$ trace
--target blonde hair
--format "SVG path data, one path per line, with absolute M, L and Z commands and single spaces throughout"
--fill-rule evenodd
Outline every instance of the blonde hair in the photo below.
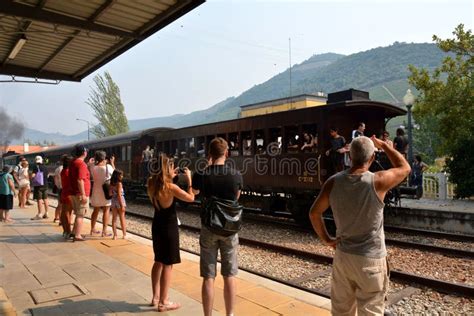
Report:
M 164 154 L 160 154 L 158 161 L 158 172 L 149 177 L 147 181 L 147 193 L 150 200 L 154 207 L 159 209 L 159 203 L 157 203 L 158 195 L 165 192 L 169 190 L 172 182 L 173 177 L 172 172 L 170 169 L 171 164 L 173 164 L 173 159 L 169 157 Z

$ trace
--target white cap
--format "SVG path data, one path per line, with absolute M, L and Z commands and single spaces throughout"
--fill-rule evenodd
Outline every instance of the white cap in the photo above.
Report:
M 35 158 L 35 162 L 39 164 L 42 164 L 43 162 L 43 158 L 40 156 L 36 156 Z

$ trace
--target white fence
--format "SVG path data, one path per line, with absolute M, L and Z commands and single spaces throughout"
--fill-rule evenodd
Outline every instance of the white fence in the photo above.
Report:
M 423 198 L 440 199 L 440 200 L 453 199 L 454 197 L 454 184 L 449 182 L 449 174 L 443 173 L 423 173 Z

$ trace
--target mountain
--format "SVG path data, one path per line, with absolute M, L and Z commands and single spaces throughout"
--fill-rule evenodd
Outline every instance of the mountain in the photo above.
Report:
M 58 145 L 79 142 L 87 139 L 87 131 L 82 132 L 78 134 L 69 136 L 59 133 L 48 133 L 40 131 L 35 129 L 25 128 L 23 138 L 19 140 L 15 140 L 11 143 L 16 143 L 21 144 L 26 141 L 32 144 L 38 142 L 42 143 L 45 141 L 49 142 L 53 142 Z
M 408 87 L 407 77 L 409 64 L 430 69 L 438 66 L 446 55 L 434 44 L 420 43 L 422 44 L 396 42 L 390 46 L 377 48 L 345 56 L 340 54 L 330 53 L 315 55 L 303 62 L 291 67 L 292 83 L 291 95 L 321 92 L 328 93 L 351 88 L 369 91 L 371 99 L 381 101 L 393 103 L 400 103 Z M 237 118 L 240 110 L 239 106 L 273 99 L 286 97 L 290 95 L 290 69 L 276 75 L 265 82 L 254 86 L 236 97 L 230 97 L 204 110 L 197 111 L 187 114 L 178 114 L 170 116 L 133 120 L 129 121 L 130 130 L 137 130 L 160 126 L 175 128 Z M 47 134 L 35 131 L 37 137 L 48 140 L 52 139 L 59 144 L 69 142 L 77 142 L 86 138 L 87 132 L 71 136 L 59 134 Z

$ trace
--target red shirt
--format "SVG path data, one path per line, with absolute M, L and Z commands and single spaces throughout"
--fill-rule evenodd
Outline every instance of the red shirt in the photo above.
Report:
M 78 180 L 84 180 L 84 188 L 86 196 L 90 196 L 91 185 L 90 178 L 90 174 L 87 166 L 83 160 L 79 159 L 76 159 L 71 162 L 69 169 L 69 173 L 70 195 L 80 195 L 81 193 L 78 186 Z
M 66 197 L 72 194 L 70 192 L 71 190 L 71 189 L 69 181 L 69 168 L 63 168 L 60 174 L 61 178 L 62 189 L 61 194 L 62 197 Z

